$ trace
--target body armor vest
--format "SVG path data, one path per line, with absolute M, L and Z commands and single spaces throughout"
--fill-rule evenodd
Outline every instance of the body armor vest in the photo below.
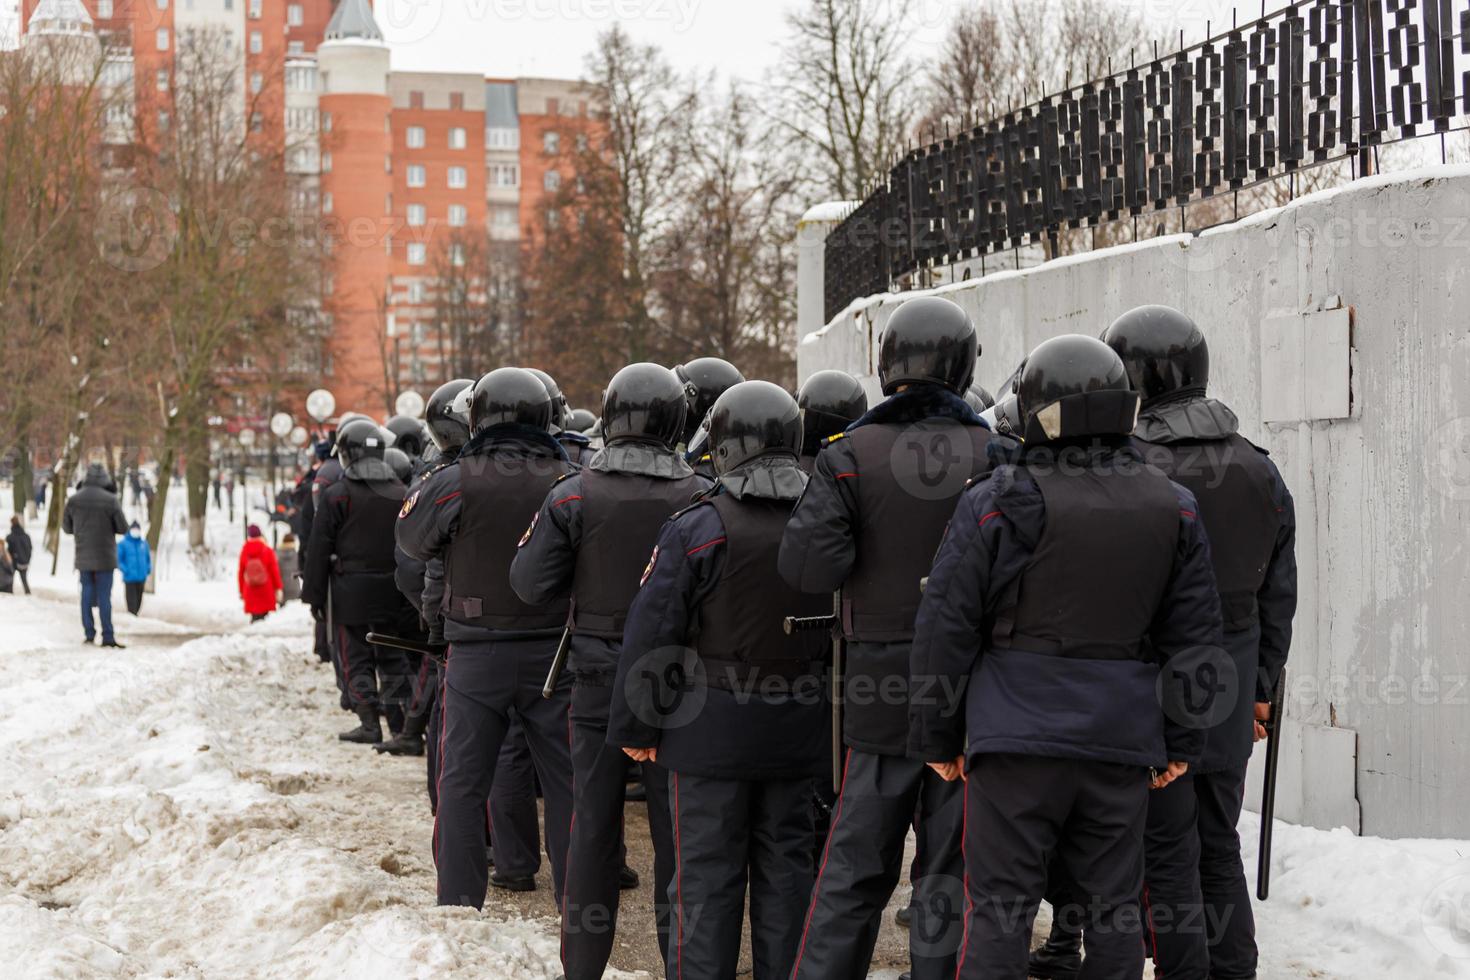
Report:
M 1014 601 L 997 613 L 993 637 L 994 647 L 1058 656 L 1106 660 L 1147 659 L 1146 639 L 1173 571 L 1179 531 L 1180 513 L 1176 493 L 1160 470 L 1135 460 L 1115 459 L 1102 468 L 1067 466 L 1027 469 L 1044 496 L 1045 527 L 1030 562 L 1008 593 Z
M 800 593 L 788 586 L 776 571 L 779 546 L 794 503 L 758 498 L 739 500 L 724 492 L 710 499 L 725 527 L 725 560 L 722 576 L 698 612 L 698 627 L 693 644 L 704 666 L 711 686 L 722 687 L 759 683 L 764 678 L 774 676 L 789 679 L 822 672 L 829 636 L 820 632 L 784 633 L 783 623 L 785 616 L 819 616 L 830 610 L 830 602 L 825 596 Z
M 581 473 L 582 533 L 576 556 L 573 596 L 574 623 L 577 633 L 621 640 L 630 604 L 639 587 L 640 578 L 661 528 L 671 515 L 685 507 L 703 483 L 694 476 L 671 480 L 630 473 L 609 473 L 587 470 Z
M 446 566 L 449 618 L 465 625 L 505 631 L 552 629 L 566 623 L 568 599 L 537 606 L 526 604 L 514 593 L 509 580 L 509 569 L 520 539 L 537 514 L 551 487 L 571 467 L 563 460 L 541 457 L 526 459 L 500 456 L 477 459 L 478 466 L 467 468 L 461 462 L 461 508 L 458 532 L 451 545 Z
M 346 484 L 346 516 L 337 534 L 335 571 L 340 574 L 393 574 L 396 568 L 394 553 L 394 529 L 404 496 L 404 488 L 398 483 L 382 481 L 370 483 L 348 477 Z
M 856 562 L 842 589 L 843 629 L 848 637 L 865 641 L 888 642 L 911 640 L 921 596 L 920 581 L 928 573 L 943 533 L 969 480 L 990 470 L 987 448 L 991 435 L 988 429 L 943 419 L 934 419 L 909 425 L 869 424 L 847 433 L 856 460 L 859 524 L 856 530 Z
M 1272 471 L 1260 452 L 1237 433 L 1224 439 L 1150 445 L 1150 457 L 1171 479 L 1187 488 L 1195 495 L 1209 540 L 1226 632 L 1246 630 L 1257 623 L 1257 595 L 1263 583 L 1274 549 L 1281 522 L 1272 494 Z

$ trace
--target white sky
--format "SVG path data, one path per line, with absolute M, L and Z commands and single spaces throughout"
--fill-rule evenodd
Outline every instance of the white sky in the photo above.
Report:
M 658 44 L 679 70 L 715 70 L 722 75 L 756 80 L 774 62 L 784 30 L 784 12 L 800 0 L 374 0 L 376 16 L 393 48 L 395 69 L 477 71 L 490 75 L 580 77 L 584 58 L 600 32 L 618 21 L 638 40 Z M 1182 27 L 1190 44 L 1203 38 L 1207 19 L 1217 34 L 1230 15 L 1231 0 L 1107 0 L 1140 13 L 1159 38 L 1176 37 Z M 960 0 L 913 0 L 911 54 L 921 58 L 940 44 L 944 27 Z M 15 23 L 18 0 L 0 0 L 0 37 Z M 1241 4 L 1242 18 L 1259 14 L 1259 2 Z M 1272 10 L 1284 5 L 1282 0 L 1268 0 Z

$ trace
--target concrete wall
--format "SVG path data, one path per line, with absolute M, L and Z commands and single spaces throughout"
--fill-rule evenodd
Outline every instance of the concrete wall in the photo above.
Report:
M 1212 356 L 1212 392 L 1236 408 L 1247 436 L 1270 450 L 1297 498 L 1301 600 L 1295 623 L 1278 814 L 1289 820 L 1383 836 L 1470 837 L 1470 469 L 1470 168 L 1439 167 L 1360 181 L 1194 237 L 1174 236 L 1054 261 L 1037 268 L 991 275 L 936 290 L 965 306 L 978 324 L 983 350 L 976 377 L 994 391 L 1028 350 L 1047 337 L 1071 332 L 1097 335 L 1119 312 L 1152 301 L 1188 310 L 1208 334 Z M 835 366 L 872 380 L 872 344 L 900 297 L 886 295 L 862 300 L 800 341 L 798 374 Z

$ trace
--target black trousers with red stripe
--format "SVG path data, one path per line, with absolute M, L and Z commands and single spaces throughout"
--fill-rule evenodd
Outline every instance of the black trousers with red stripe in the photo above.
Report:
M 1021 755 L 985 754 L 970 764 L 965 784 L 964 848 L 968 914 L 958 975 L 963 980 L 1025 980 L 1034 919 L 1048 882 L 1048 861 L 1054 856 L 1072 883 L 1072 895 L 1085 908 L 1056 910 L 1064 918 L 1084 921 L 1085 957 L 1079 980 L 1138 980 L 1143 971 L 1144 945 L 1139 897 L 1143 881 L 1143 840 L 1149 790 L 1147 770 L 1137 766 Z
M 800 938 L 801 914 L 812 882 L 811 843 L 814 831 L 811 804 L 812 780 L 731 780 L 669 773 L 675 845 L 675 870 L 669 893 L 675 916 L 666 964 L 669 980 L 734 980 L 738 972 L 747 888 L 749 892 L 753 980 L 784 980 L 789 976 Z
M 917 842 L 910 933 L 911 972 L 914 980 L 953 980 L 963 923 L 963 886 L 960 842 L 964 806 L 959 783 L 946 783 L 923 763 L 903 757 L 879 755 L 848 749 L 843 785 L 833 811 L 832 824 L 816 881 L 793 976 L 802 980 L 860 979 L 866 977 L 886 907 L 899 881 L 908 829 L 914 824 Z
M 566 980 L 596 980 L 604 975 L 617 931 L 620 900 L 619 872 L 626 860 L 623 814 L 630 759 L 621 749 L 606 742 L 612 681 L 578 678 L 572 692 L 572 757 L 575 783 L 574 804 L 562 920 L 561 957 Z M 654 859 L 654 904 L 660 951 L 667 958 L 670 909 L 667 896 L 674 866 L 668 772 L 654 763 L 643 763 L 642 770 Z M 633 923 L 634 931 L 645 930 L 646 920 Z
M 486 808 L 503 748 L 514 718 L 522 724 L 545 803 L 544 831 L 555 899 L 560 904 L 572 811 L 572 778 L 569 745 L 569 695 L 571 679 L 565 675 L 553 698 L 542 699 L 541 689 L 555 654 L 557 636 L 453 644 L 450 649 L 443 688 L 441 759 L 435 839 L 439 905 L 483 906 L 489 879 Z
M 1236 828 L 1243 802 L 1246 767 L 1242 766 L 1223 771 L 1198 774 L 1190 772 L 1162 790 L 1150 793 L 1148 805 L 1144 896 L 1149 928 L 1148 942 L 1158 976 L 1174 980 L 1234 980 L 1256 976 L 1257 958 L 1253 913 Z
M 351 709 L 370 708 L 387 719 L 391 731 L 401 731 L 406 706 L 411 696 L 412 675 L 407 652 L 400 649 L 368 643 L 367 634 L 375 628 L 367 625 L 336 624 L 337 638 L 336 649 L 341 668 L 343 687 Z

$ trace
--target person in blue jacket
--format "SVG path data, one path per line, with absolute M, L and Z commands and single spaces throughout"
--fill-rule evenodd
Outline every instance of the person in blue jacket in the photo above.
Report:
M 975 480 L 961 497 L 933 564 L 918 612 L 910 666 L 910 753 L 947 780 L 965 779 L 964 857 L 967 898 L 958 977 L 1003 980 L 1026 978 L 1031 928 L 1054 858 L 1086 905 L 1057 911 L 1085 921 L 1088 953 L 1082 975 L 1100 980 L 1137 980 L 1143 973 L 1140 897 L 1143 881 L 1143 839 L 1149 793 L 1183 776 L 1200 757 L 1204 741 L 1194 699 L 1201 672 L 1220 654 L 1221 614 L 1208 543 L 1193 494 L 1144 462 L 1128 441 L 1140 403 L 1116 354 L 1097 339 L 1070 334 L 1044 342 L 1028 358 L 1017 392 L 1026 446 L 1018 458 Z
M 136 617 L 140 612 L 145 586 L 152 569 L 151 555 L 148 543 L 142 536 L 139 522 L 133 521 L 126 535 L 117 542 L 117 562 L 125 587 L 127 610 Z

